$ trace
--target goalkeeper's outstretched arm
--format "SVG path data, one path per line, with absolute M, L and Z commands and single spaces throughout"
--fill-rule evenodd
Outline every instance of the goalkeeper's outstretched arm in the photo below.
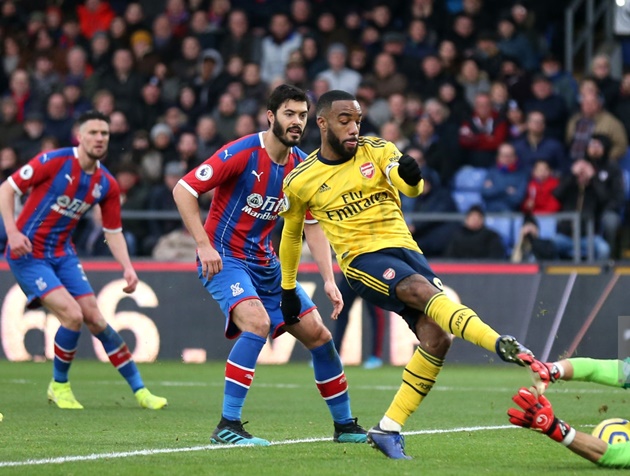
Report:
M 591 435 L 576 430 L 576 433 L 572 443 L 567 446 L 571 451 L 586 459 L 597 464 L 607 451 L 609 445 L 605 442 Z
M 630 468 L 630 442 L 611 445 L 591 435 L 576 430 L 566 423 L 555 416 L 551 404 L 547 398 L 541 395 L 537 397 L 529 390 L 523 387 L 512 399 L 521 409 L 509 408 L 508 413 L 509 419 L 512 424 L 526 428 L 530 428 L 545 434 L 555 441 L 559 442 L 578 455 L 598 465 L 613 468 Z
M 619 468 L 630 468 L 630 442 L 623 443 L 619 443 L 612 445 L 592 435 L 576 430 L 574 439 L 567 447 L 572 452 L 602 467 Z
M 576 357 L 558 361 L 554 363 L 548 363 L 553 380 L 570 380 L 590 382 L 620 388 L 630 388 L 630 362 L 628 359 L 624 360 L 610 359 L 611 360 L 580 357 Z

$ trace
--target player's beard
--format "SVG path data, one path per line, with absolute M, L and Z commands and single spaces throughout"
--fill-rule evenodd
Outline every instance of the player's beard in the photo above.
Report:
M 347 160 L 353 157 L 356 153 L 358 145 L 352 148 L 353 149 L 348 149 L 340 139 L 333 133 L 331 129 L 328 129 L 326 135 L 327 140 L 330 146 L 335 153 L 343 160 Z
M 299 138 L 296 140 L 289 140 L 285 135 L 288 130 L 284 131 L 280 123 L 276 120 L 273 125 L 272 130 L 273 133 L 284 146 L 289 147 L 297 146 L 299 144 L 304 132 L 305 131 L 301 131 Z
M 86 155 L 92 160 L 96 161 L 97 160 L 102 160 L 106 157 L 107 153 L 107 148 L 105 148 L 101 154 L 97 154 L 92 152 L 87 152 L 86 150 Z

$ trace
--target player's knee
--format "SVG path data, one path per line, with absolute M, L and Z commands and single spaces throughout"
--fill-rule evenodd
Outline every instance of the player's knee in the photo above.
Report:
M 449 349 L 452 344 L 454 336 L 452 334 L 443 331 L 438 337 L 437 335 L 436 343 L 437 341 L 437 346 L 445 351 Z
M 322 322 L 318 322 L 310 328 L 306 335 L 300 336 L 300 339 L 305 346 L 309 349 L 313 349 L 321 346 L 331 341 L 332 341 L 332 335 L 326 326 L 321 323 Z
M 435 295 L 439 291 L 425 278 L 422 275 L 416 274 L 403 279 L 396 287 L 396 294 L 399 299 L 411 307 L 418 309 L 423 309 L 434 294 Z
M 107 323 L 104 317 L 98 309 L 99 308 L 92 308 L 84 311 L 83 317 L 83 321 L 90 329 L 93 333 L 97 333 L 103 330 L 107 327 Z
M 332 335 L 328 328 L 322 323 L 319 323 L 321 324 L 317 327 L 316 334 L 317 340 L 320 345 L 322 345 L 332 340 Z
M 249 321 L 238 326 L 242 332 L 249 332 L 262 337 L 265 337 L 269 335 L 271 324 L 270 320 L 268 318 L 264 319 L 258 319 L 254 321 Z
M 430 354 L 439 357 L 444 357 L 450 348 L 454 336 L 435 325 L 422 326 L 424 327 L 417 334 L 419 338 L 421 347 Z
M 73 301 L 58 308 L 57 311 L 58 316 L 62 324 L 66 327 L 73 329 L 79 329 L 83 322 L 83 315 L 82 311 L 80 307 L 77 303 Z

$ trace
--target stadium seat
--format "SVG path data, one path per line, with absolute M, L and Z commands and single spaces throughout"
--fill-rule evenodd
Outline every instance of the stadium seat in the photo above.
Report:
M 482 188 L 488 171 L 484 168 L 473 167 L 468 165 L 460 168 L 455 175 L 453 182 L 453 191 L 471 191 L 480 192 Z
M 553 238 L 556 233 L 557 220 L 555 217 L 543 215 L 536 215 L 536 220 L 538 221 L 540 233 L 540 238 L 549 239 Z M 523 217 L 518 217 L 513 220 L 512 226 L 514 241 L 515 243 L 517 241 L 520 233 L 521 228 L 523 224 Z
M 556 217 L 546 216 L 537 216 L 538 224 L 539 222 L 540 236 L 542 238 L 549 239 L 554 237 L 556 235 L 557 221 Z
M 512 219 L 507 217 L 500 217 L 486 216 L 485 223 L 488 228 L 498 233 L 501 237 L 505 246 L 506 251 L 510 251 L 513 247 L 515 241 L 513 231 Z
M 460 213 L 465 213 L 474 205 L 479 205 L 483 206 L 483 199 L 480 192 L 472 191 L 462 191 L 454 190 L 451 195 Z
M 470 166 L 463 166 L 456 173 L 453 180 L 452 193 L 452 197 L 455 202 L 460 213 L 465 213 L 474 205 L 479 205 L 483 206 L 484 203 L 481 194 L 482 187 L 487 174 L 487 170 L 483 168 L 478 168 Z

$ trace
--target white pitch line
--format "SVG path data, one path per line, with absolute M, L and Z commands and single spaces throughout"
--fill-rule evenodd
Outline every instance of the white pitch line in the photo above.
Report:
M 123 458 L 139 456 L 149 456 L 163 454 L 179 453 L 212 450 L 231 450 L 251 447 L 253 445 L 201 445 L 192 447 L 176 448 L 151 449 L 123 452 L 97 453 L 81 456 L 67 456 L 51 458 L 35 459 L 30 459 L 22 461 L 8 461 L 4 462 L 0 461 L 0 468 L 7 467 L 30 466 L 53 464 L 59 464 L 107 459 Z M 422 430 L 403 432 L 404 435 L 438 434 L 498 430 L 519 428 L 512 425 L 500 425 L 498 426 L 484 426 L 464 427 L 448 429 Z M 294 439 L 275 442 L 271 442 L 271 446 L 277 446 L 330 441 L 330 437 L 323 437 L 319 438 Z
M 612 392 L 626 390 L 621 388 L 608 387 L 602 388 L 577 388 L 560 384 L 550 388 L 548 393 L 576 393 L 599 394 L 609 394 Z M 195 382 L 159 381 L 154 383 L 167 387 L 224 387 L 224 380 L 213 382 Z M 432 392 L 487 392 L 487 388 L 473 387 L 447 386 L 438 386 L 432 388 Z M 382 391 L 396 391 L 401 387 L 398 385 L 350 385 L 350 389 L 355 390 Z M 293 389 L 297 389 L 310 387 L 310 385 L 290 384 L 255 382 L 254 386 L 262 388 Z M 515 387 L 493 387 L 492 391 L 498 393 L 515 393 Z M 123 381 L 118 381 L 121 385 L 127 383 Z M 97 382 L 110 385 L 110 382 Z
M 552 386 L 548 391 L 550 394 L 555 393 L 609 394 L 613 392 L 621 393 L 626 389 L 611 387 L 578 388 L 566 383 Z M 149 382 L 153 385 L 168 387 L 224 387 L 224 380 L 214 382 L 184 381 L 157 381 Z M 433 388 L 432 392 L 487 392 L 487 388 L 437 385 Z M 395 391 L 399 389 L 399 385 L 350 385 L 351 390 L 386 391 Z M 256 382 L 254 386 L 262 388 L 287 389 L 297 389 L 311 387 L 310 385 Z M 128 385 L 125 381 L 121 379 L 109 381 L 103 380 L 90 382 L 90 383 L 110 386 L 113 385 Z M 35 380 L 14 379 L 3 380 L 10 384 L 37 384 Z M 515 387 L 495 387 L 491 390 L 496 393 L 515 393 Z M 1 378 L 0 382 L 4 382 Z

